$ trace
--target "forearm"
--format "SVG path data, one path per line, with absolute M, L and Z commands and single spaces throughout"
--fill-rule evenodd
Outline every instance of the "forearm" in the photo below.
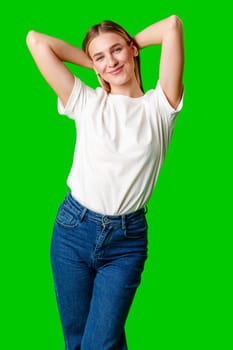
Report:
M 40 33 L 34 31 L 30 31 L 27 36 L 27 45 L 31 51 L 36 50 L 37 48 L 42 46 L 49 49 L 56 55 L 58 59 L 62 61 L 71 63 L 88 68 L 92 68 L 92 63 L 91 61 L 84 52 L 84 51 L 62 40 Z
M 181 27 L 181 22 L 177 16 L 173 15 L 149 26 L 140 32 L 135 36 L 135 39 L 139 47 L 140 48 L 144 48 L 148 46 L 162 44 L 164 38 L 169 31 Z

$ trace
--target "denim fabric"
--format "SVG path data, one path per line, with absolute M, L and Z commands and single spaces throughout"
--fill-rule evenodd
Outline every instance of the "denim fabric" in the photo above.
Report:
M 147 255 L 147 224 L 143 208 L 133 213 L 121 216 L 105 216 L 89 210 L 78 203 L 69 193 L 58 211 L 51 244 L 51 258 L 57 301 L 61 319 L 65 341 L 66 350 L 127 350 L 124 327 L 127 316 L 137 288 L 140 282 L 142 272 Z

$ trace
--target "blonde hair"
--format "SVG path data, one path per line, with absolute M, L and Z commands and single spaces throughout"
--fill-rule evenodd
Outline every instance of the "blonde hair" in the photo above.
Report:
M 91 27 L 87 33 L 83 41 L 83 48 L 84 52 L 88 55 L 89 58 L 91 58 L 89 52 L 89 46 L 91 41 L 102 33 L 105 33 L 110 32 L 115 33 L 119 35 L 125 40 L 128 45 L 132 44 L 139 50 L 138 46 L 135 40 L 129 35 L 125 29 L 116 23 L 108 20 L 106 20 L 102 22 Z M 140 64 L 140 58 L 138 53 L 138 56 L 134 57 L 135 72 L 135 76 L 138 83 L 142 91 L 143 91 L 141 75 Z M 102 86 L 108 94 L 111 90 L 110 84 L 99 76 L 98 77 L 100 82 Z

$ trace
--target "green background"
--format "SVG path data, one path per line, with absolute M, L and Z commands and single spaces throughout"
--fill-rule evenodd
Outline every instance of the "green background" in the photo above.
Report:
M 155 190 L 148 207 L 149 237 L 149 255 L 141 284 L 130 312 L 127 323 L 129 350 L 147 350 L 232 349 L 232 165 L 232 50 L 231 26 L 232 17 L 228 2 L 198 1 L 144 1 L 140 3 L 131 2 L 89 1 L 80 2 L 71 0 L 67 2 L 47 1 L 4 2 L 1 6 L 1 185 L 1 189 L 0 304 L 1 325 L 0 349 L 64 350 L 62 333 L 56 305 L 49 256 L 51 235 L 57 208 L 67 192 L 66 180 L 72 161 L 75 138 L 74 122 L 58 115 L 56 96 L 40 75 L 25 45 L 25 38 L 28 30 L 33 29 L 61 38 L 79 46 L 88 28 L 104 19 L 110 19 L 120 23 L 133 35 L 149 24 L 175 13 L 183 20 L 185 31 L 185 94 L 184 107 L 177 120 L 173 138 Z M 160 49 L 156 47 L 142 51 L 142 67 L 145 89 L 153 88 L 157 82 Z M 73 71 L 93 87 L 98 84 L 93 72 L 72 66 Z

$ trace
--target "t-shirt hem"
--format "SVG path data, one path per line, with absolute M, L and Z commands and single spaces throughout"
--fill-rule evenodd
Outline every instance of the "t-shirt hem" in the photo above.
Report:
M 167 98 L 161 86 L 160 81 L 158 81 L 157 86 L 159 93 L 166 108 L 170 114 L 176 114 L 181 111 L 182 107 L 183 107 L 183 103 L 184 89 L 183 90 L 178 106 L 176 108 L 172 107 Z
M 67 102 L 65 106 L 63 104 L 59 97 L 58 98 L 58 113 L 62 115 L 69 115 L 70 112 L 72 112 L 73 107 L 75 103 L 75 100 L 78 94 L 81 87 L 80 81 L 75 75 L 74 77 L 74 83 L 73 88 Z

